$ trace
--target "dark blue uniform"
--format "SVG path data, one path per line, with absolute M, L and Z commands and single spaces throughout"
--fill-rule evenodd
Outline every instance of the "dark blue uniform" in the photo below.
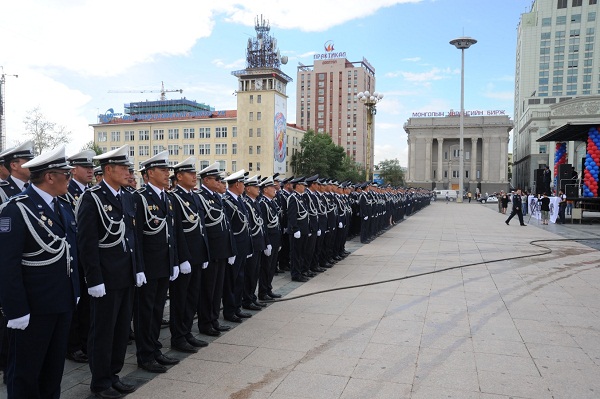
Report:
M 270 256 L 263 255 L 261 259 L 261 264 L 259 277 L 258 296 L 260 300 L 266 295 L 272 294 L 272 281 L 274 277 L 277 266 L 279 250 L 282 244 L 282 231 L 279 216 L 281 210 L 276 199 L 271 200 L 263 195 L 259 200 L 259 204 L 266 234 L 266 241 L 267 245 L 271 245 L 271 252 Z
M 303 265 L 307 256 L 306 247 L 309 231 L 309 220 L 307 208 L 302 195 L 295 191 L 288 198 L 287 206 L 288 224 L 288 230 L 290 245 L 291 275 L 292 279 L 301 277 Z M 300 232 L 300 238 L 295 238 L 294 235 L 296 232 Z
M 68 203 L 59 200 L 60 214 L 56 213 L 33 188 L 29 186 L 21 196 L 11 198 L 0 213 L 0 251 L 3 257 L 0 267 L 0 297 L 7 320 L 12 320 L 30 314 L 29 326 L 23 330 L 9 328 L 9 358 L 7 372 L 8 382 L 7 389 L 9 398 L 59 398 L 70 323 L 79 293 L 79 282 L 77 268 L 76 222 Z
M 249 227 L 253 250 L 251 258 L 247 258 L 246 263 L 242 304 L 245 306 L 249 306 L 258 302 L 256 290 L 259 277 L 260 265 L 260 260 L 267 245 L 261 212 L 257 201 L 245 195 L 242 197 L 247 207 L 249 219 Z

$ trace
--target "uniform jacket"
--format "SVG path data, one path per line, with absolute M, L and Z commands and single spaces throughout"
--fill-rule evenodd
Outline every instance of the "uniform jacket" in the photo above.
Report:
M 5 180 L 0 183 L 0 202 L 5 202 L 9 198 L 16 195 L 20 194 L 22 192 L 19 187 L 15 182 L 11 175 Z
M 275 197 L 273 200 L 269 199 L 264 196 L 261 196 L 258 202 L 264 224 L 264 226 L 266 233 L 266 238 L 267 244 L 271 244 L 273 249 L 279 248 L 281 245 L 281 241 L 282 231 L 279 218 L 280 209 Z
M 265 250 L 267 245 L 266 238 L 266 234 L 264 226 L 264 221 L 258 203 L 258 198 L 254 200 L 245 195 L 242 197 L 248 210 L 250 235 L 252 240 L 253 252 L 257 252 Z
M 223 206 L 226 214 L 231 226 L 231 230 L 234 238 L 237 251 L 237 256 L 246 256 L 254 252 L 251 236 L 250 227 L 250 214 L 241 195 L 236 200 L 228 190 L 223 197 Z
M 177 218 L 181 223 L 184 239 L 177 240 L 177 245 L 179 260 L 180 264 L 187 260 L 192 265 L 200 265 L 210 259 L 208 238 L 205 223 L 204 211 L 198 194 L 194 192 L 188 192 L 179 186 L 172 191 L 173 199 L 173 203 Z
M 85 277 L 88 288 L 104 283 L 106 290 L 122 289 L 135 285 L 135 274 L 143 271 L 142 259 L 138 258 L 139 250 L 136 239 L 135 224 L 136 213 L 133 195 L 125 190 L 121 190 L 121 201 L 117 200 L 104 181 L 88 190 L 81 197 L 77 215 L 78 227 L 78 233 L 77 238 L 80 261 L 85 271 Z
M 0 251 L 2 258 L 0 269 L 0 299 L 7 319 L 13 319 L 30 314 L 46 314 L 68 312 L 75 310 L 76 300 L 80 295 L 77 265 L 77 246 L 76 239 L 77 227 L 74 215 L 68 203 L 59 200 L 61 217 L 48 205 L 32 187 L 28 187 L 23 194 L 13 198 L 6 203 L 0 214 Z M 46 248 L 39 245 L 38 241 L 43 242 Z
M 213 194 L 202 186 L 197 192 L 201 201 L 204 212 L 206 230 L 208 238 L 210 255 L 212 259 L 226 259 L 237 254 L 235 243 L 231 229 L 230 222 L 225 213 L 222 200 L 219 194 Z
M 302 236 L 308 235 L 309 231 L 309 221 L 308 212 L 304 201 L 301 194 L 295 191 L 288 197 L 287 205 L 288 225 L 288 233 L 292 235 L 299 230 Z

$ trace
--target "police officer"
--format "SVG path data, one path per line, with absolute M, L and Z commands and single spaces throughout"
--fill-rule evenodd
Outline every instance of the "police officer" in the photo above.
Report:
M 306 248 L 308 236 L 310 230 L 309 223 L 309 216 L 306 204 L 303 195 L 305 191 L 306 185 L 304 177 L 298 177 L 291 181 L 294 191 L 288 198 L 287 204 L 288 226 L 290 245 L 291 275 L 292 281 L 303 282 L 308 281 L 308 278 L 302 274 L 307 256 Z
M 259 205 L 266 233 L 267 248 L 263 252 L 261 259 L 259 278 L 258 295 L 258 299 L 263 300 L 268 300 L 276 298 L 281 298 L 281 295 L 274 293 L 272 283 L 277 266 L 278 256 L 282 240 L 282 232 L 279 214 L 281 210 L 276 199 L 276 186 L 273 177 L 270 177 L 261 182 L 260 187 L 262 194 L 259 200 Z
M 162 345 L 159 339 L 162 319 L 170 281 L 176 280 L 179 274 L 179 263 L 176 243 L 176 239 L 182 239 L 181 221 L 176 218 L 171 199 L 165 190 L 170 186 L 168 156 L 168 151 L 164 151 L 140 163 L 148 177 L 148 184 L 137 191 L 133 195 L 136 206 L 136 226 L 138 243 L 141 249 L 140 260 L 143 264 L 144 271 L 147 282 L 136 290 L 134 297 L 134 326 L 138 367 L 150 372 L 163 373 L 167 371 L 166 366 L 177 364 L 180 360 L 164 355 L 161 351 Z
M 219 163 L 215 162 L 200 171 L 201 185 L 198 194 L 204 209 L 205 225 L 209 244 L 210 260 L 207 268 L 202 270 L 201 285 L 201 303 L 198 314 L 198 327 L 200 333 L 211 336 L 218 336 L 223 331 L 227 331 L 231 327 L 219 323 L 220 306 L 223 295 L 223 281 L 227 264 L 232 265 L 236 259 L 236 249 L 229 220 L 224 211 L 222 198 L 220 192 L 224 190 L 220 182 L 221 178 L 219 170 Z
M 249 221 L 249 212 L 242 198 L 245 187 L 245 179 L 247 172 L 243 169 L 232 174 L 224 179 L 228 186 L 227 191 L 223 197 L 223 203 L 224 209 L 230 222 L 232 234 L 234 238 L 237 254 L 234 262 L 225 271 L 223 291 L 223 315 L 225 320 L 237 323 L 241 323 L 243 319 L 251 317 L 251 314 L 241 310 L 243 295 L 244 293 L 245 269 L 248 258 L 252 256 L 253 249 Z
M 96 167 L 94 167 L 93 171 L 96 184 L 98 184 L 102 181 L 103 177 L 103 171 L 100 165 Z
M 81 297 L 73 316 L 71 324 L 67 354 L 67 359 L 80 363 L 88 363 L 87 350 L 87 343 L 89 328 L 89 317 L 90 311 L 89 304 L 90 300 L 87 290 L 81 290 Z M 86 150 L 70 156 L 68 160 L 73 169 L 71 171 L 72 177 L 69 183 L 68 191 L 65 198 L 69 203 L 75 213 L 80 196 L 87 190 L 93 179 L 93 157 L 97 154 L 92 150 Z M 80 286 L 85 287 L 84 272 L 81 264 L 79 264 L 79 272 Z
M 59 398 L 70 323 L 79 295 L 79 283 L 77 267 L 76 222 L 69 204 L 57 197 L 66 194 L 70 175 L 70 167 L 66 159 L 64 145 L 24 163 L 17 161 L 19 168 L 29 169 L 33 183 L 22 194 L 13 197 L 4 205 L 0 215 L 0 252 L 3 258 L 0 270 L 0 297 L 7 320 L 10 347 L 7 372 L 7 388 L 8 398 Z
M 29 184 L 30 170 L 27 168 L 23 168 L 22 165 L 33 158 L 33 141 L 28 141 L 7 151 L 6 151 L 3 156 L 5 167 L 10 174 L 4 181 L 0 182 L 0 202 L 4 202 L 9 198 L 22 192 Z
M 134 285 L 140 286 L 146 282 L 142 261 L 138 260 L 139 249 L 136 244 L 135 219 L 136 215 L 133 195 L 121 188 L 127 184 L 129 175 L 129 144 L 95 157 L 100 163 L 104 178 L 99 184 L 85 191 L 80 200 L 77 216 L 78 224 L 78 246 L 90 300 L 90 328 L 88 342 L 88 353 L 90 368 L 92 375 L 90 389 L 99 398 L 117 398 L 135 390 L 135 386 L 120 381 L 118 374 L 123 367 L 130 329 L 133 301 Z
M 290 242 L 287 219 L 288 218 L 287 211 L 287 204 L 288 198 L 292 193 L 293 189 L 290 181 L 294 179 L 294 175 L 281 180 L 281 188 L 277 193 L 276 197 L 281 209 L 280 218 L 280 222 L 282 230 L 282 240 L 281 249 L 278 256 L 278 270 L 283 272 L 290 271 Z
M 210 256 L 206 232 L 204 212 L 199 197 L 194 191 L 197 184 L 197 177 L 195 167 L 196 161 L 195 157 L 190 157 L 173 167 L 176 185 L 172 193 L 174 206 L 178 219 L 182 222 L 183 239 L 177 240 L 180 274 L 178 278 L 170 283 L 169 295 L 170 299 L 170 318 L 171 348 L 182 352 L 195 353 L 198 348 L 208 346 L 206 342 L 195 338 L 192 333 L 193 319 L 199 305 L 201 278 L 201 269 L 208 267 Z

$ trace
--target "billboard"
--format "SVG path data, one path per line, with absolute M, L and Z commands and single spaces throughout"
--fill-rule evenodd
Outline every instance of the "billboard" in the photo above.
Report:
M 274 152 L 274 168 L 273 173 L 285 174 L 286 170 L 287 142 L 287 102 L 285 97 L 275 94 L 274 115 L 274 139 L 273 144 Z

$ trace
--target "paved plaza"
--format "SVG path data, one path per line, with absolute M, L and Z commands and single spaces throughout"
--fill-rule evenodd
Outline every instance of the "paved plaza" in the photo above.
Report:
M 134 346 L 130 346 L 123 380 L 141 385 L 129 398 L 293 399 L 298 398 L 481 398 L 600 398 L 600 254 L 596 249 L 600 241 L 599 225 L 540 225 L 533 219 L 523 228 L 516 219 L 507 227 L 495 204 L 461 204 L 438 202 L 413 215 L 366 246 L 352 241 L 349 246 L 353 253 L 330 270 L 303 284 L 289 282 L 289 274 L 276 276 L 277 291 L 288 298 L 317 291 L 385 280 L 456 266 L 542 252 L 540 248 L 528 244 L 532 239 L 595 238 L 593 242 L 548 242 L 553 252 L 543 256 L 477 265 L 378 285 L 342 290 L 275 303 L 216 339 L 200 336 L 212 344 L 193 355 L 168 353 L 183 360 L 165 374 L 153 375 L 136 367 Z M 85 398 L 89 396 L 89 368 L 67 360 L 63 382 L 63 398 Z M 169 342 L 167 329 L 163 331 L 165 347 Z

